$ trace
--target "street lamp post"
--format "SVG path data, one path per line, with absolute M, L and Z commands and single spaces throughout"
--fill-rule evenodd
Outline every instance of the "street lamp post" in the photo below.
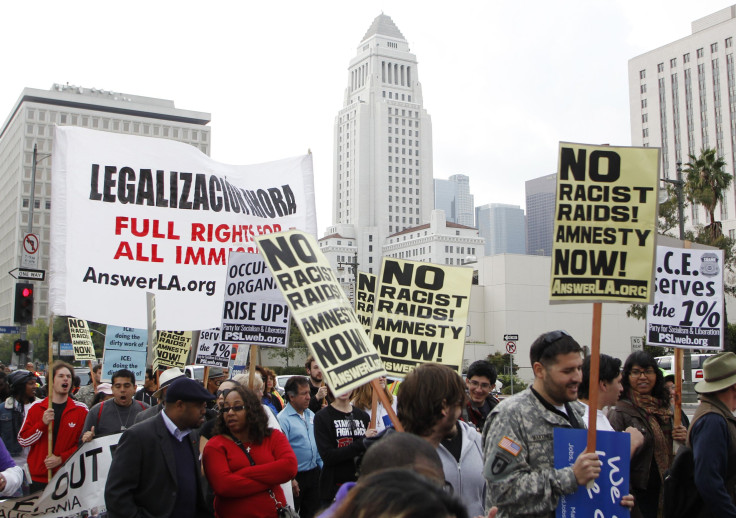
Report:
M 353 280 L 353 297 L 354 299 L 357 289 L 357 271 L 359 265 L 357 257 L 357 252 L 355 252 L 352 261 L 338 261 L 337 264 L 339 270 L 347 266 L 352 274 Z M 351 303 L 355 303 L 352 299 Z
M 685 242 L 684 219 L 684 190 L 685 182 L 682 176 L 682 163 L 677 161 L 676 168 L 677 175 L 675 181 L 667 178 L 662 178 L 662 181 L 673 185 L 676 193 L 678 205 L 678 215 L 679 237 L 680 241 Z M 692 380 L 692 359 L 690 349 L 685 349 L 683 356 L 684 381 L 682 387 L 682 403 L 698 403 L 697 397 Z

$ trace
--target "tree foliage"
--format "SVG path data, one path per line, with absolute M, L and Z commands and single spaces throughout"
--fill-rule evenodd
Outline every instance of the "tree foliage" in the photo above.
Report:
M 712 239 L 716 239 L 722 234 L 720 222 L 716 222 L 715 213 L 718 203 L 723 203 L 726 190 L 730 186 L 733 176 L 724 170 L 726 163 L 722 156 L 718 156 L 715 148 L 704 148 L 699 156 L 689 155 L 690 160 L 682 170 L 687 175 L 684 190 L 688 202 L 702 205 L 709 214 L 710 224 L 706 227 Z

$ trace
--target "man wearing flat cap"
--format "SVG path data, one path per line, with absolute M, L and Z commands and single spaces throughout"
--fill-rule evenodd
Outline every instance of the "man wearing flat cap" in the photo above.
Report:
M 701 401 L 695 413 L 689 430 L 688 445 L 692 448 L 695 462 L 694 479 L 698 490 L 705 504 L 700 516 L 736 517 L 736 418 L 733 413 L 736 408 L 736 353 L 726 352 L 708 358 L 703 364 L 704 380 L 695 385 L 695 389 L 701 396 Z
M 105 502 L 110 518 L 150 517 L 198 518 L 210 516 L 203 497 L 200 478 L 199 450 L 191 432 L 203 423 L 206 403 L 215 398 L 199 382 L 185 377 L 179 377 L 172 381 L 166 392 L 164 409 L 155 417 L 141 422 L 124 432 L 114 453 L 105 490 Z

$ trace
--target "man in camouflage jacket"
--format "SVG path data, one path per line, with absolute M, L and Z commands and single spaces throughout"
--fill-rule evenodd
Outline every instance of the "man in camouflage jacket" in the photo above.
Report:
M 553 517 L 560 495 L 574 493 L 579 487 L 598 477 L 600 470 L 600 461 L 595 453 L 582 453 L 571 467 L 554 470 L 553 431 L 555 427 L 583 428 L 582 407 L 569 404 L 577 399 L 577 388 L 581 381 L 582 351 L 578 343 L 565 332 L 555 331 L 540 336 L 532 345 L 530 354 L 535 380 L 530 388 L 500 403 L 489 416 L 484 427 L 484 475 L 487 482 L 486 507 L 499 506 L 498 518 L 517 517 Z

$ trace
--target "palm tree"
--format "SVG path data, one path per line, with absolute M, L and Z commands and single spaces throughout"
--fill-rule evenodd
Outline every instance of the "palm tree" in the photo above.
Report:
M 715 211 L 719 202 L 723 202 L 726 189 L 730 186 L 733 176 L 724 171 L 726 164 L 724 158 L 717 155 L 716 149 L 712 148 L 701 149 L 700 156 L 689 155 L 690 160 L 682 171 L 686 174 L 685 192 L 688 202 L 701 204 L 710 215 L 710 223 L 708 228 L 712 238 L 717 238 L 722 234 L 720 222 L 715 221 Z

